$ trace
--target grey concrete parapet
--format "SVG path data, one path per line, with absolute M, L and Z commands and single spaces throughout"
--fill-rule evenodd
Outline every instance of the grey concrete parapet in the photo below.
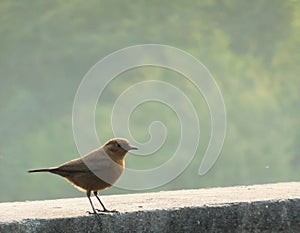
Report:
M 96 216 L 85 213 L 90 207 L 87 198 L 81 198 L 20 202 L 0 203 L 0 232 L 110 232 L 296 232 L 300 232 L 300 182 L 283 183 L 247 186 L 171 191 L 137 194 L 100 196 L 108 209 L 117 209 L 121 213 L 105 214 Z M 94 200 L 95 205 L 99 203 Z

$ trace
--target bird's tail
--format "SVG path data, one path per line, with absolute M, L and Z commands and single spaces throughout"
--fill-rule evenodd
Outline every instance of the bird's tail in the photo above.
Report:
M 53 168 L 46 168 L 38 169 L 28 170 L 29 173 L 40 172 L 52 172 L 57 168 L 55 167 Z

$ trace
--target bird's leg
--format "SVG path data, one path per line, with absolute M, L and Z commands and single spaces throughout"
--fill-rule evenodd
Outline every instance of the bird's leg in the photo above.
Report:
M 96 209 L 97 211 L 102 212 L 119 213 L 117 212 L 119 211 L 114 210 L 110 210 L 106 209 L 106 208 L 98 196 L 98 192 L 96 191 L 94 191 L 94 194 L 97 199 L 101 205 L 103 209 L 103 210 Z
M 93 210 L 93 212 L 87 211 L 89 214 L 97 214 L 97 213 L 94 207 L 90 197 L 91 192 L 89 189 L 86 193 L 86 194 L 88 198 L 90 203 Z

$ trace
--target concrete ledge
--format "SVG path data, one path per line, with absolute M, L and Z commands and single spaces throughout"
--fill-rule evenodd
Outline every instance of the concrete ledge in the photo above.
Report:
M 86 213 L 90 208 L 87 198 L 81 198 L 24 202 L 0 203 L 0 232 L 300 232 L 300 183 L 293 182 L 289 183 L 283 183 L 249 186 L 172 191 L 153 193 L 122 195 L 102 196 L 102 200 L 106 204 L 107 208 L 120 210 L 120 213 L 110 214 L 102 214 L 97 217 Z

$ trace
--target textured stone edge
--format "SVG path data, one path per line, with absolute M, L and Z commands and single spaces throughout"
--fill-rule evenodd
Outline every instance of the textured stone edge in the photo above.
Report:
M 286 199 L 280 200 L 249 202 L 231 203 L 223 205 L 189 207 L 174 209 L 143 211 L 137 211 L 118 214 L 104 214 L 97 216 L 84 216 L 68 218 L 40 219 L 28 219 L 18 222 L 4 223 L 0 223 L 0 232 L 300 232 L 300 199 Z

